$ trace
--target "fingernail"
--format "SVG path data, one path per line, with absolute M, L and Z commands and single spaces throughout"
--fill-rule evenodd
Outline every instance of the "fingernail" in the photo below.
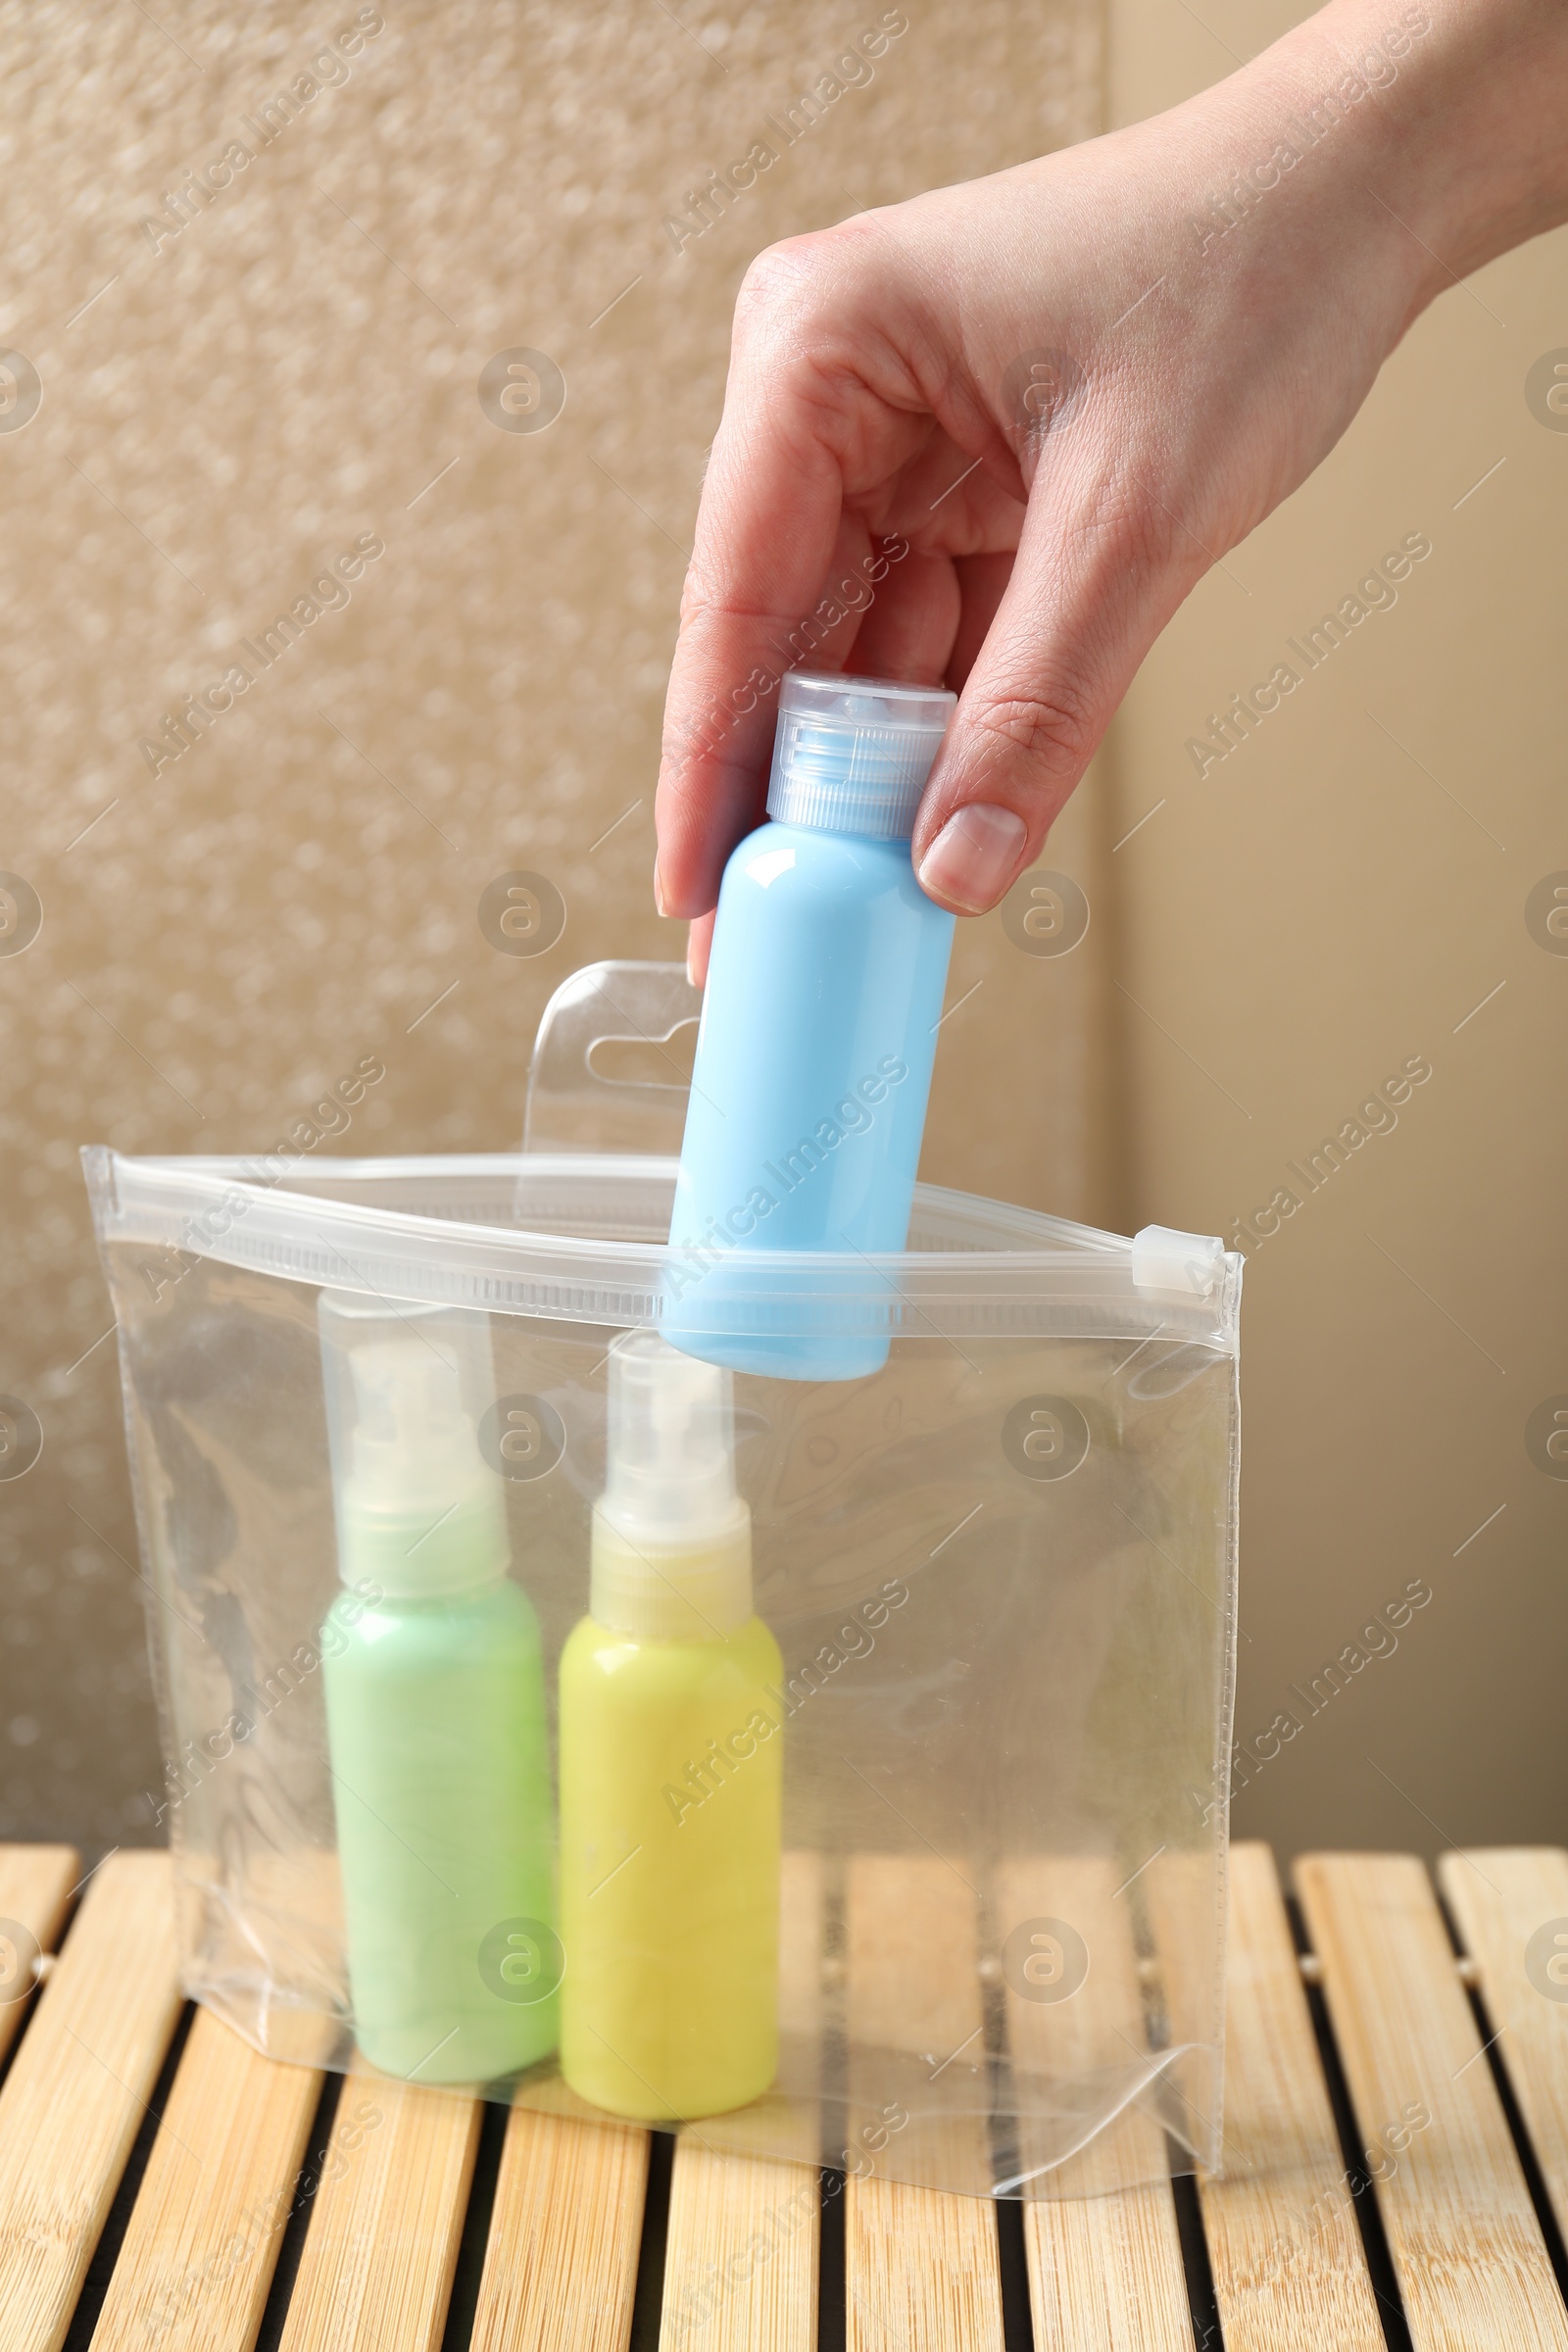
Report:
M 657 911 L 661 917 L 664 917 L 666 913 L 660 871 L 659 859 L 656 854 L 653 875 L 653 889 Z
M 1013 809 L 976 803 L 957 810 L 947 822 L 920 862 L 917 879 L 927 894 L 972 912 L 986 911 L 998 902 L 1013 877 L 1028 834 L 1024 821 Z

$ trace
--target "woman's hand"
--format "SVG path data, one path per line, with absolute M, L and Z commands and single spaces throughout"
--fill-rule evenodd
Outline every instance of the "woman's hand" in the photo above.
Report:
M 1131 129 L 780 245 L 760 256 L 741 288 L 725 407 L 707 476 L 669 692 L 659 796 L 656 890 L 662 913 L 696 917 L 690 962 L 701 981 L 719 878 L 733 845 L 761 820 L 779 675 L 797 665 L 951 684 L 961 698 L 927 787 L 912 845 L 921 886 L 960 913 L 989 909 L 1037 854 L 1152 642 L 1200 577 L 1296 487 L 1342 435 L 1394 344 L 1426 302 L 1464 271 L 1567 214 L 1568 11 L 1559 0 L 1341 0 L 1199 99 Z

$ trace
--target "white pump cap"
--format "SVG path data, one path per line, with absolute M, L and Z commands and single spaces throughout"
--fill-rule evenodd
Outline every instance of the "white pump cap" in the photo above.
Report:
M 950 690 L 859 677 L 794 671 L 782 679 L 767 806 L 768 816 L 779 821 L 884 839 L 908 839 L 928 774 L 957 699 Z
M 704 1640 L 734 1629 L 752 1616 L 750 1513 L 734 1485 L 731 1388 L 728 1370 L 684 1354 L 651 1329 L 623 1334 L 610 1355 L 608 1484 L 594 1513 L 590 1613 L 604 1627 L 650 1639 Z
M 494 1389 L 487 1319 L 442 1308 L 397 1307 L 357 1294 L 322 1292 L 318 1305 L 338 1534 L 339 1569 L 344 1583 L 368 1582 L 392 1598 L 437 1598 L 495 1583 L 506 1574 L 510 1557 L 504 1501 L 498 1480 L 481 1459 L 475 1430 L 475 1409 Z

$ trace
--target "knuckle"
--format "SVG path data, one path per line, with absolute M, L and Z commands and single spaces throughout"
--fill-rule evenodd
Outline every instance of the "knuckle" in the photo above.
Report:
M 832 327 L 844 315 L 846 294 L 854 292 L 865 240 L 855 222 L 849 222 L 796 235 L 763 250 L 748 267 L 736 299 L 735 334 L 747 342 L 782 331 L 796 335 Z
M 1109 460 L 1084 499 L 1074 528 L 1077 562 L 1088 589 L 1098 595 L 1110 595 L 1115 582 L 1166 574 L 1200 576 L 1210 561 L 1205 546 L 1218 526 L 1206 513 L 1200 491 L 1169 475 L 1152 457 L 1147 466 Z M 1199 523 L 1198 533 L 1183 518 L 1186 514 Z
M 813 232 L 787 239 L 763 250 L 749 265 L 738 292 L 736 313 L 737 326 L 751 327 L 784 310 L 792 310 L 813 299 L 820 281 L 822 236 Z
M 679 603 L 679 626 L 683 635 L 716 619 L 723 610 L 721 599 L 694 557 L 690 564 L 682 585 Z
M 1169 568 L 1188 549 L 1200 551 L 1200 543 L 1184 530 L 1176 508 L 1141 481 L 1106 484 L 1092 513 L 1083 519 L 1087 560 L 1098 566 L 1098 573 L 1113 572 L 1124 576 L 1140 576 Z M 1187 505 L 1178 489 L 1169 495 Z
M 1015 765 L 1020 754 L 1027 764 L 1053 777 L 1076 777 L 1088 763 L 1098 740 L 1099 729 L 1087 700 L 1061 682 L 1031 691 L 988 696 L 968 717 L 982 768 Z
M 765 415 L 770 430 L 797 437 L 803 457 L 826 448 L 841 453 L 852 443 L 866 385 L 867 354 L 879 346 L 875 323 L 886 289 L 876 277 L 867 232 L 853 221 L 794 237 L 764 250 L 749 268 L 737 300 L 732 342 L 735 365 L 725 405 L 740 394 L 753 419 Z

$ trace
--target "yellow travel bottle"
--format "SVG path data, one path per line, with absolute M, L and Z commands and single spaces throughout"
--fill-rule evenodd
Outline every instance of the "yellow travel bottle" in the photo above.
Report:
M 566 2082 L 583 2097 L 617 2115 L 659 2124 L 735 2109 L 767 2090 L 777 2068 L 777 1969 L 783 1729 L 781 1654 L 769 1630 L 753 1612 L 750 1513 L 735 1492 L 729 1372 L 676 1351 L 653 1330 L 626 1334 L 611 1352 L 608 1485 L 593 1517 L 590 1609 L 562 1653 L 560 1719 L 561 1934 L 564 1950 L 560 2059 Z

